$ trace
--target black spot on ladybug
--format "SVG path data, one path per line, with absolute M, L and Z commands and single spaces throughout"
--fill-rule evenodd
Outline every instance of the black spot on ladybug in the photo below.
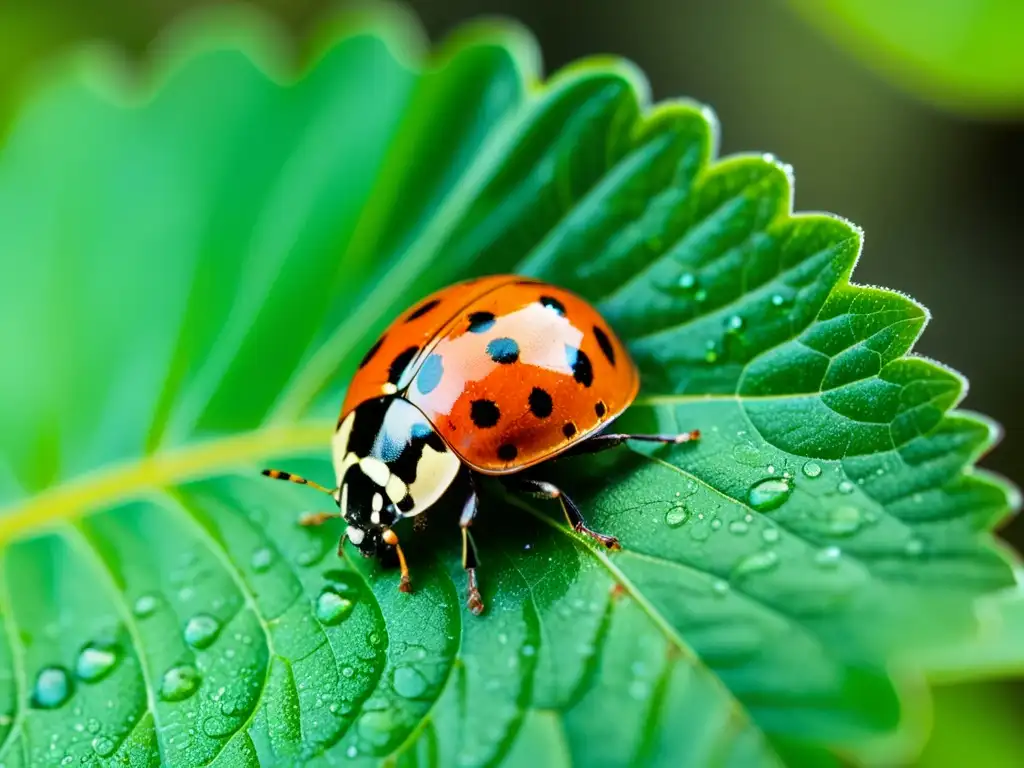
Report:
M 367 352 L 359 364 L 360 370 L 368 364 L 380 349 L 387 335 L 384 335 L 379 338 Z
M 519 358 L 519 348 L 517 343 L 511 338 L 504 337 L 494 339 L 489 342 L 487 346 L 487 352 L 493 361 L 502 364 L 511 364 L 516 362 Z
M 444 372 L 442 359 L 441 355 L 435 353 L 428 356 L 421 367 L 416 377 L 417 388 L 421 394 L 426 395 L 433 391 L 441 381 Z
M 493 401 L 484 399 L 476 400 L 471 403 L 470 414 L 472 420 L 475 425 L 480 428 L 489 428 L 495 426 L 498 422 L 500 418 L 500 410 Z
M 500 446 L 497 452 L 498 458 L 506 462 L 514 460 L 518 456 L 518 451 L 515 445 L 506 443 Z
M 603 401 L 598 401 L 595 405 L 595 412 L 599 419 L 604 416 L 606 412 L 606 407 Z
M 588 356 L 581 349 L 566 345 L 567 362 L 572 370 L 573 376 L 576 381 L 586 387 L 590 387 L 593 380 L 593 369 Z
M 565 307 L 559 300 L 553 297 L 544 295 L 540 297 L 540 302 L 542 305 L 555 311 L 558 315 L 565 316 L 566 312 Z
M 388 381 L 393 384 L 397 384 L 403 374 L 419 350 L 415 345 L 402 351 L 392 362 L 389 368 Z
M 615 353 L 608 335 L 598 326 L 594 326 L 593 330 L 599 346 L 605 356 L 613 367 L 615 366 Z
M 577 430 L 575 424 L 571 422 L 567 422 L 563 427 L 562 431 L 564 436 L 568 439 L 570 439 L 576 434 Z
M 469 325 L 468 330 L 473 333 L 483 333 L 492 327 L 495 322 L 495 315 L 489 312 L 480 311 L 482 312 L 474 312 L 469 315 Z
M 440 299 L 434 299 L 421 305 L 408 315 L 405 321 L 407 323 L 417 319 L 423 316 L 435 308 L 440 303 Z
M 551 415 L 553 408 L 553 402 L 550 394 L 543 389 L 535 387 L 531 392 L 528 399 L 531 412 L 538 418 L 545 418 Z

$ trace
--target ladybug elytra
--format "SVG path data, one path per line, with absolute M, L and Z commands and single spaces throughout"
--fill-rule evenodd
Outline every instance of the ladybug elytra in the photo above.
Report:
M 596 452 L 632 439 L 675 444 L 697 439 L 698 431 L 672 435 L 609 434 L 603 429 L 629 406 L 639 389 L 639 374 L 623 344 L 591 305 L 573 293 L 533 279 L 510 275 L 487 277 L 458 283 L 436 292 L 396 319 L 366 354 L 350 384 L 331 445 L 337 486 L 333 491 L 298 476 L 277 470 L 264 470 L 263 475 L 311 486 L 332 495 L 340 511 L 307 515 L 300 522 L 311 526 L 339 516 L 348 523 L 344 536 L 365 556 L 378 556 L 393 548 L 401 566 L 400 590 L 411 591 L 408 567 L 393 526 L 430 508 L 453 484 L 460 483 L 466 495 L 460 522 L 468 584 L 467 607 L 477 615 L 484 609 L 476 579 L 477 561 L 469 530 L 479 508 L 474 476 L 497 476 L 511 489 L 559 501 L 572 528 L 611 549 L 619 548 L 617 539 L 588 528 L 578 507 L 554 484 L 544 479 L 541 464 L 559 456 Z

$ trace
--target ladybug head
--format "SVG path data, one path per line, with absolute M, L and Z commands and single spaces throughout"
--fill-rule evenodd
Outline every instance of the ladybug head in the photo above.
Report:
M 461 465 L 460 460 L 444 443 L 419 409 L 401 397 L 393 396 L 366 401 L 358 406 L 341 421 L 333 441 L 333 451 L 339 489 L 337 499 L 342 515 L 348 524 L 347 537 L 366 557 L 383 554 L 390 546 L 388 533 L 393 525 L 403 518 L 416 515 L 433 505 L 453 481 Z

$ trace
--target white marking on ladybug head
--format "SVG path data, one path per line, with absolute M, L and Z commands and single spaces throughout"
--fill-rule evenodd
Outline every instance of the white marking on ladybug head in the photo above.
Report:
M 391 475 L 390 470 L 386 464 L 379 459 L 372 457 L 364 457 L 359 460 L 360 469 L 374 483 L 382 488 L 386 486 Z
M 365 537 L 365 532 L 363 529 L 349 525 L 346 530 L 346 534 L 353 544 L 358 547 L 363 541 Z

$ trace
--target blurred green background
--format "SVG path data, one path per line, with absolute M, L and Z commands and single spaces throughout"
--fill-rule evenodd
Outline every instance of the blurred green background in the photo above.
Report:
M 796 168 L 796 208 L 837 212 L 866 229 L 866 251 L 854 278 L 909 293 L 931 309 L 935 317 L 917 351 L 955 367 L 970 377 L 971 391 L 965 405 L 997 419 L 1006 429 L 1005 443 L 981 463 L 1020 483 L 1024 478 L 1024 406 L 1017 385 L 1024 362 L 1018 292 L 1023 284 L 1020 186 L 1024 173 L 1024 8 L 1020 0 L 633 0 L 418 0 L 405 4 L 417 13 L 431 38 L 438 39 L 461 22 L 480 15 L 511 16 L 529 27 L 538 39 L 548 72 L 580 56 L 610 52 L 634 60 L 649 76 L 655 100 L 686 95 L 710 104 L 720 116 L 722 153 L 769 150 Z M 0 119 L 5 122 L 47 58 L 83 40 L 113 41 L 134 58 L 141 58 L 167 24 L 203 2 L 194 0 L 93 0 L 0 0 Z M 935 736 L 919 764 L 929 766 L 1019 766 L 1024 737 L 1017 724 L 1024 713 L 1024 688 L 1012 681 L 941 687 L 935 700 Z M 309 37 L 333 4 L 324 0 L 264 0 L 256 2 L 293 31 L 298 42 Z M 1024 523 L 1018 520 L 1000 532 L 1019 549 L 1024 548 Z

